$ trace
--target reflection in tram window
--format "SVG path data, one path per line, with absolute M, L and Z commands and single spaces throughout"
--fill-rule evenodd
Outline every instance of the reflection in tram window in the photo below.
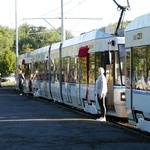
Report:
M 87 58 L 86 57 L 83 57 L 79 58 L 80 63 L 79 61 L 80 65 L 80 71 L 79 69 L 80 78 L 79 76 L 81 83 L 86 84 L 87 82 L 87 70 L 86 66 L 87 68 L 86 61 Z
M 89 59 L 89 84 L 95 84 L 95 54 L 90 54 Z
M 29 79 L 30 77 L 31 72 L 32 68 L 32 64 L 30 63 L 28 64 L 24 64 L 24 71 L 25 75 L 24 73 L 26 79 Z
M 67 78 L 67 58 L 63 58 L 62 61 L 62 68 L 63 72 L 64 82 L 66 82 Z
M 150 90 L 150 66 L 149 68 L 150 60 L 150 47 L 148 46 L 146 47 L 133 49 L 132 55 L 133 57 L 133 66 L 132 64 L 133 69 L 133 73 L 132 77 L 133 79 L 133 83 L 134 87 L 133 88 L 141 90 Z
M 38 79 L 38 62 L 34 62 L 33 65 L 33 81 Z
M 125 85 L 125 46 L 124 44 L 120 44 L 119 46 L 118 44 L 119 52 L 120 53 L 116 52 L 115 53 L 115 84 L 118 85 Z
M 51 76 L 50 77 L 51 81 L 55 82 L 53 81 L 59 81 L 59 60 L 57 59 L 53 59 L 55 60 L 51 60 L 51 64 L 49 65 L 51 65 L 50 74 Z
M 64 81 L 63 81 L 63 78 L 62 80 L 62 82 L 66 81 L 65 82 L 71 83 L 75 83 L 77 80 L 77 58 L 75 57 L 65 57 L 67 58 L 63 58 L 62 61 L 62 71 L 63 77 L 61 77 L 64 78 Z
M 51 60 L 50 65 L 50 80 L 53 81 L 54 81 L 54 73 L 55 67 L 54 60 Z
M 95 54 L 95 77 L 97 78 L 99 74 L 98 71 L 98 69 L 101 65 L 101 67 L 105 68 L 105 60 L 106 56 L 104 52 L 102 53 L 103 52 L 98 52 L 96 53 Z M 90 60 L 91 60 L 91 59 L 90 58 Z M 96 79 L 95 78 L 95 80 L 96 80 Z
M 61 74 L 62 78 L 62 82 L 65 82 L 65 71 L 63 69 Z
M 39 61 L 39 72 L 38 77 L 39 75 L 39 80 L 43 80 L 43 78 L 42 74 L 44 69 L 44 64 L 42 60 L 40 63 Z
M 75 57 L 71 58 L 70 59 L 70 64 L 68 77 L 70 82 L 76 82 L 76 75 L 77 77 L 76 72 L 76 63 L 75 59 L 76 61 Z
M 130 71 L 130 52 L 127 52 L 126 55 L 126 73 L 125 71 L 126 75 L 126 85 L 125 83 L 126 87 L 126 88 L 130 88 L 130 74 L 131 76 Z

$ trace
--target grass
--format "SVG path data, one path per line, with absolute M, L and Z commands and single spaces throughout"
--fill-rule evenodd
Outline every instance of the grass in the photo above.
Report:
M 4 87 L 15 86 L 15 82 L 1 82 L 2 86 Z

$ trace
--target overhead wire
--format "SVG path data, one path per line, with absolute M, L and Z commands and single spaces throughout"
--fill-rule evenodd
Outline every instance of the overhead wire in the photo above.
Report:
M 55 11 L 61 9 L 61 6 L 60 6 L 56 8 L 40 16 L 41 17 L 42 17 Z M 64 6 L 68 4 L 74 0 L 71 0 L 69 1 L 62 5 L 64 5 Z

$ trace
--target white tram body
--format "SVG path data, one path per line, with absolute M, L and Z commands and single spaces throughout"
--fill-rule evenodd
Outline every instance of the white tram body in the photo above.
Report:
M 150 31 L 150 14 L 147 14 L 136 18 L 127 26 L 126 31 L 125 37 L 126 45 L 126 102 L 127 114 L 129 122 L 130 123 L 135 125 L 142 130 L 150 132 Z
M 127 116 L 125 105 L 125 38 L 109 34 L 99 29 L 84 33 L 76 37 L 67 40 L 62 43 L 55 43 L 49 46 L 44 47 L 30 52 L 30 59 L 32 62 L 21 64 L 25 56 L 25 54 L 18 56 L 18 66 L 22 67 L 19 69 L 25 68 L 29 70 L 24 70 L 27 82 L 29 81 L 29 77 L 32 73 L 32 92 L 39 91 L 39 96 L 75 107 L 83 110 L 89 113 L 95 114 L 99 114 L 100 110 L 95 93 L 95 81 L 98 76 L 98 68 L 102 66 L 105 70 L 108 83 L 108 87 L 107 102 L 108 110 L 106 114 L 119 117 L 126 118 Z M 25 89 L 29 89 L 27 83 Z

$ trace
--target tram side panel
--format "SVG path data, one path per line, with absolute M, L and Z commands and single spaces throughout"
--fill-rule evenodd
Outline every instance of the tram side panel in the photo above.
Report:
M 150 36 L 149 32 L 150 28 L 150 14 L 145 14 L 147 15 L 140 16 L 136 18 L 127 26 L 126 31 L 126 37 L 125 35 L 126 41 L 126 68 L 128 73 L 127 73 L 126 77 L 128 80 L 126 83 L 126 104 L 128 115 L 129 123 L 132 124 L 136 125 L 136 127 L 144 131 L 150 132 L 150 108 L 149 110 L 150 103 L 149 99 L 150 93 L 150 88 L 149 84 L 150 74 L 149 64 L 150 60 L 150 40 L 149 42 Z

